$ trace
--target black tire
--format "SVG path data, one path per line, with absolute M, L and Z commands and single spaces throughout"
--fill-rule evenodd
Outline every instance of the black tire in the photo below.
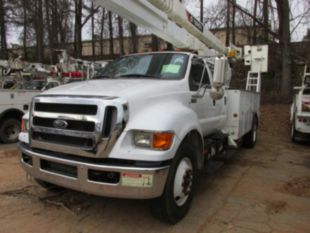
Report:
M 0 140 L 4 143 L 12 143 L 17 142 L 19 133 L 20 133 L 21 122 L 19 120 L 15 119 L 4 119 L 0 127 Z
M 65 188 L 62 187 L 48 182 L 40 180 L 41 179 L 35 179 L 36 183 L 43 188 L 47 190 L 52 191 L 58 192 L 59 191 L 63 191 Z
M 179 149 L 174 159 L 170 168 L 165 187 L 164 191 L 161 197 L 153 200 L 151 204 L 151 210 L 154 217 L 162 221 L 167 222 L 171 224 L 175 224 L 181 220 L 188 212 L 190 208 L 193 196 L 193 188 L 197 175 L 197 162 L 195 150 L 190 147 L 188 143 L 184 143 Z M 182 178 L 182 187 L 178 185 L 180 179 L 176 180 L 176 173 L 183 174 Z M 187 168 L 185 164 L 193 166 L 191 169 L 181 170 Z M 183 197 L 179 196 L 174 196 L 178 194 L 178 190 L 182 192 Z M 175 188 L 175 186 L 182 189 Z M 185 183 L 186 187 L 183 187 Z
M 244 135 L 242 139 L 243 141 L 243 147 L 249 148 L 253 148 L 255 146 L 257 139 L 257 135 L 258 121 L 256 115 L 253 119 L 251 131 Z
M 297 134 L 295 123 L 295 115 L 293 118 L 293 121 L 291 125 L 291 138 L 292 142 L 297 142 L 296 136 Z

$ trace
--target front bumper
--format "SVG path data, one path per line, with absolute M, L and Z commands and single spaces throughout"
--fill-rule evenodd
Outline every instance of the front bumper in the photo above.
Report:
M 122 166 L 115 166 L 84 162 L 53 156 L 40 152 L 34 151 L 26 145 L 21 143 L 20 146 L 21 151 L 20 160 L 22 166 L 26 172 L 35 178 L 54 184 L 71 189 L 87 193 L 101 196 L 122 198 L 139 199 L 149 199 L 158 197 L 163 193 L 169 169 L 168 165 L 157 167 L 144 167 Z

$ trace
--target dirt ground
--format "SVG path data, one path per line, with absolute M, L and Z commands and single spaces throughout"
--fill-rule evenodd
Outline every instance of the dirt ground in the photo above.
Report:
M 262 118 L 258 141 L 254 150 L 242 149 L 237 152 L 236 156 L 214 173 L 203 175 L 196 190 L 192 207 L 188 215 L 182 222 L 173 226 L 162 223 L 151 217 L 148 201 L 123 200 L 97 197 L 71 191 L 60 191 L 56 192 L 46 191 L 27 179 L 18 162 L 18 153 L 15 146 L 0 146 L 0 233 L 61 232 L 87 233 L 104 232 L 174 232 L 221 233 L 225 232 L 248 233 L 308 233 L 310 228 L 310 146 L 306 144 L 292 144 L 289 138 L 288 114 L 289 106 L 285 105 L 264 105 L 262 109 Z

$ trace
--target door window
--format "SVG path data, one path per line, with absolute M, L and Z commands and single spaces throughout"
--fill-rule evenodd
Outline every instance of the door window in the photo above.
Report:
M 195 57 L 192 60 L 191 68 L 190 72 L 189 81 L 190 90 L 192 91 L 196 91 L 202 86 L 210 86 L 210 81 L 207 69 L 206 68 L 204 61 L 202 59 Z

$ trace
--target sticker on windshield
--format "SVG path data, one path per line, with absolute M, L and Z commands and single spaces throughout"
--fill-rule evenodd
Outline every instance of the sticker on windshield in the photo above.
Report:
M 181 65 L 167 64 L 169 65 L 164 65 L 162 69 L 161 74 L 170 73 L 174 74 L 178 74 L 181 67 Z

